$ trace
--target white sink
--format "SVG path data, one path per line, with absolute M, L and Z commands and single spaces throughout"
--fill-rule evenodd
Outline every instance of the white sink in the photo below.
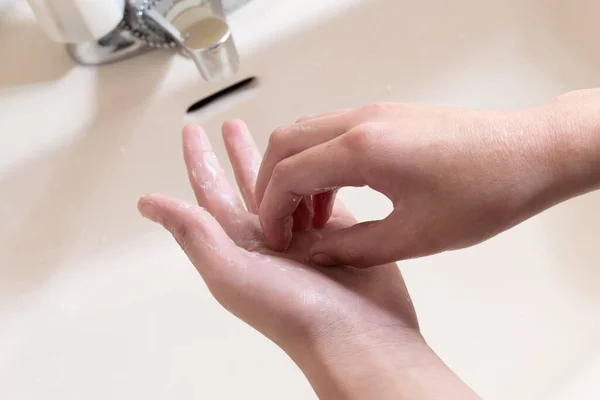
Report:
M 4 400 L 39 399 L 230 399 L 234 398 L 295 399 L 315 398 L 310 387 L 293 363 L 275 346 L 222 309 L 210 296 L 200 278 L 168 234 L 138 216 L 135 200 L 144 192 L 157 191 L 192 199 L 180 151 L 180 128 L 187 122 L 200 122 L 214 137 L 219 156 L 226 158 L 219 136 L 220 122 L 234 117 L 246 120 L 263 149 L 272 129 L 305 114 L 378 101 L 418 102 L 478 108 L 520 108 L 540 103 L 568 90 L 596 86 L 600 83 L 599 3 L 595 1 L 523 0 L 483 1 L 295 0 L 255 0 L 231 16 L 243 68 L 231 82 L 210 85 L 202 81 L 191 62 L 161 51 L 113 65 L 91 68 L 74 65 L 61 46 L 45 40 L 21 1 L 0 0 L 0 338 L 0 398 Z M 427 339 L 445 361 L 485 399 L 547 399 L 567 388 L 585 366 L 600 358 L 600 197 L 598 193 L 571 200 L 475 248 L 401 263 Z M 346 190 L 341 196 L 360 219 L 380 218 L 390 207 L 383 198 L 365 190 Z M 190 104 L 250 75 L 258 78 L 253 85 L 186 116 Z

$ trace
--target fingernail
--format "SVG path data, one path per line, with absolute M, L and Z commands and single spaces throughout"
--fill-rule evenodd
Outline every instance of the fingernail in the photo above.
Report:
M 157 210 L 155 206 L 150 203 L 141 203 L 138 209 L 142 216 L 154 222 L 159 222 L 159 220 Z
M 284 250 L 287 250 L 291 242 L 293 234 L 293 230 L 294 218 L 292 217 L 288 217 L 281 226 L 280 236 L 284 245 Z
M 307 230 L 311 227 L 311 223 L 313 218 L 313 208 L 310 202 L 310 197 L 303 197 L 295 211 L 292 216 L 293 218 L 293 224 L 292 231 L 303 231 Z
M 320 253 L 312 256 L 312 258 L 313 262 L 319 265 L 324 266 L 332 266 L 336 264 L 334 260 L 332 258 L 325 254 Z
M 269 247 L 276 251 L 282 252 L 288 249 L 291 242 L 292 236 L 292 230 L 293 218 L 289 217 L 284 220 L 277 221 L 273 224 L 268 232 L 272 232 L 267 234 L 267 239 L 269 243 Z

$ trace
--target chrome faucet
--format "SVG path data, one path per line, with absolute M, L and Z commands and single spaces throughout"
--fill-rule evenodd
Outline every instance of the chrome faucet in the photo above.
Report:
M 108 4 L 101 0 L 90 0 L 96 8 L 109 4 L 122 10 L 122 18 L 114 28 L 99 38 L 91 40 L 65 40 L 68 53 L 79 63 L 85 65 L 98 65 L 120 61 L 156 49 L 171 49 L 176 50 L 193 61 L 204 79 L 208 81 L 216 81 L 227 77 L 237 72 L 239 64 L 238 53 L 225 15 L 252 0 L 111 0 Z M 57 12 L 59 5 L 51 0 L 45 0 L 46 4 L 45 8 L 55 17 L 67 18 L 73 15 L 80 15 L 82 22 L 64 24 L 64 20 L 55 22 L 55 31 L 65 33 L 82 32 L 81 25 L 94 25 L 96 14 L 89 10 L 81 10 L 88 5 L 71 0 L 70 10 Z M 42 13 L 39 6 L 37 11 L 38 19 L 42 19 Z M 69 2 L 62 1 L 60 7 Z M 86 37 L 80 33 L 79 37 Z M 30 1 L 33 8 L 34 2 Z

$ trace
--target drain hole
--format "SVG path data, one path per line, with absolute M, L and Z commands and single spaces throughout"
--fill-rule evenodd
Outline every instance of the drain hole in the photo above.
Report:
M 207 106 L 223 97 L 252 85 L 257 80 L 256 77 L 250 77 L 243 80 L 221 90 L 220 91 L 200 100 L 191 105 L 187 110 L 187 113 L 191 113 L 196 111 L 202 108 Z

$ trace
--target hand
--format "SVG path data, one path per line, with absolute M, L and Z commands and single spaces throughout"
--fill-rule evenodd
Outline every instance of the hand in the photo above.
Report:
M 309 378 L 318 394 L 326 398 L 387 398 L 395 393 L 382 381 L 398 387 L 403 369 L 414 363 L 423 371 L 423 379 L 438 379 L 440 385 L 456 385 L 455 393 L 474 395 L 435 356 L 421 338 L 414 309 L 396 264 L 387 264 L 366 271 L 342 266 L 331 268 L 318 267 L 310 264 L 308 250 L 324 234 L 330 234 L 355 224 L 353 217 L 338 201 L 334 205 L 331 219 L 323 231 L 307 230 L 295 236 L 286 253 L 277 253 L 267 249 L 257 216 L 254 190 L 256 170 L 261 160 L 246 125 L 239 121 L 224 123 L 223 136 L 247 210 L 234 190 L 229 184 L 207 137 L 199 126 L 187 126 L 183 133 L 184 156 L 190 180 L 199 205 L 190 205 L 180 200 L 157 194 L 146 196 L 139 200 L 139 210 L 146 217 L 161 224 L 172 234 L 198 270 L 213 295 L 224 307 L 275 342 L 293 358 Z M 403 385 L 415 394 L 423 394 L 422 399 L 429 399 L 427 393 L 435 391 L 431 385 L 409 389 L 420 381 L 411 369 L 411 381 Z M 375 372 L 385 365 L 394 365 L 396 370 Z
M 336 189 L 345 186 L 368 186 L 385 195 L 393 202 L 394 210 L 387 218 L 325 232 L 324 237 L 314 243 L 310 251 L 312 260 L 322 265 L 342 264 L 363 267 L 465 247 L 478 243 L 520 222 L 564 198 L 572 191 L 564 170 L 565 160 L 560 160 L 556 149 L 562 145 L 557 135 L 550 106 L 511 112 L 466 110 L 425 106 L 387 103 L 370 105 L 353 110 L 343 110 L 300 119 L 296 123 L 279 128 L 272 134 L 258 177 L 256 191 L 261 223 L 270 247 L 280 251 L 288 247 L 292 237 L 290 221 L 300 197 L 320 196 L 331 203 Z M 327 205 L 320 201 L 316 203 L 315 214 L 321 214 L 320 223 L 326 218 Z M 563 136 L 564 148 L 574 148 Z

